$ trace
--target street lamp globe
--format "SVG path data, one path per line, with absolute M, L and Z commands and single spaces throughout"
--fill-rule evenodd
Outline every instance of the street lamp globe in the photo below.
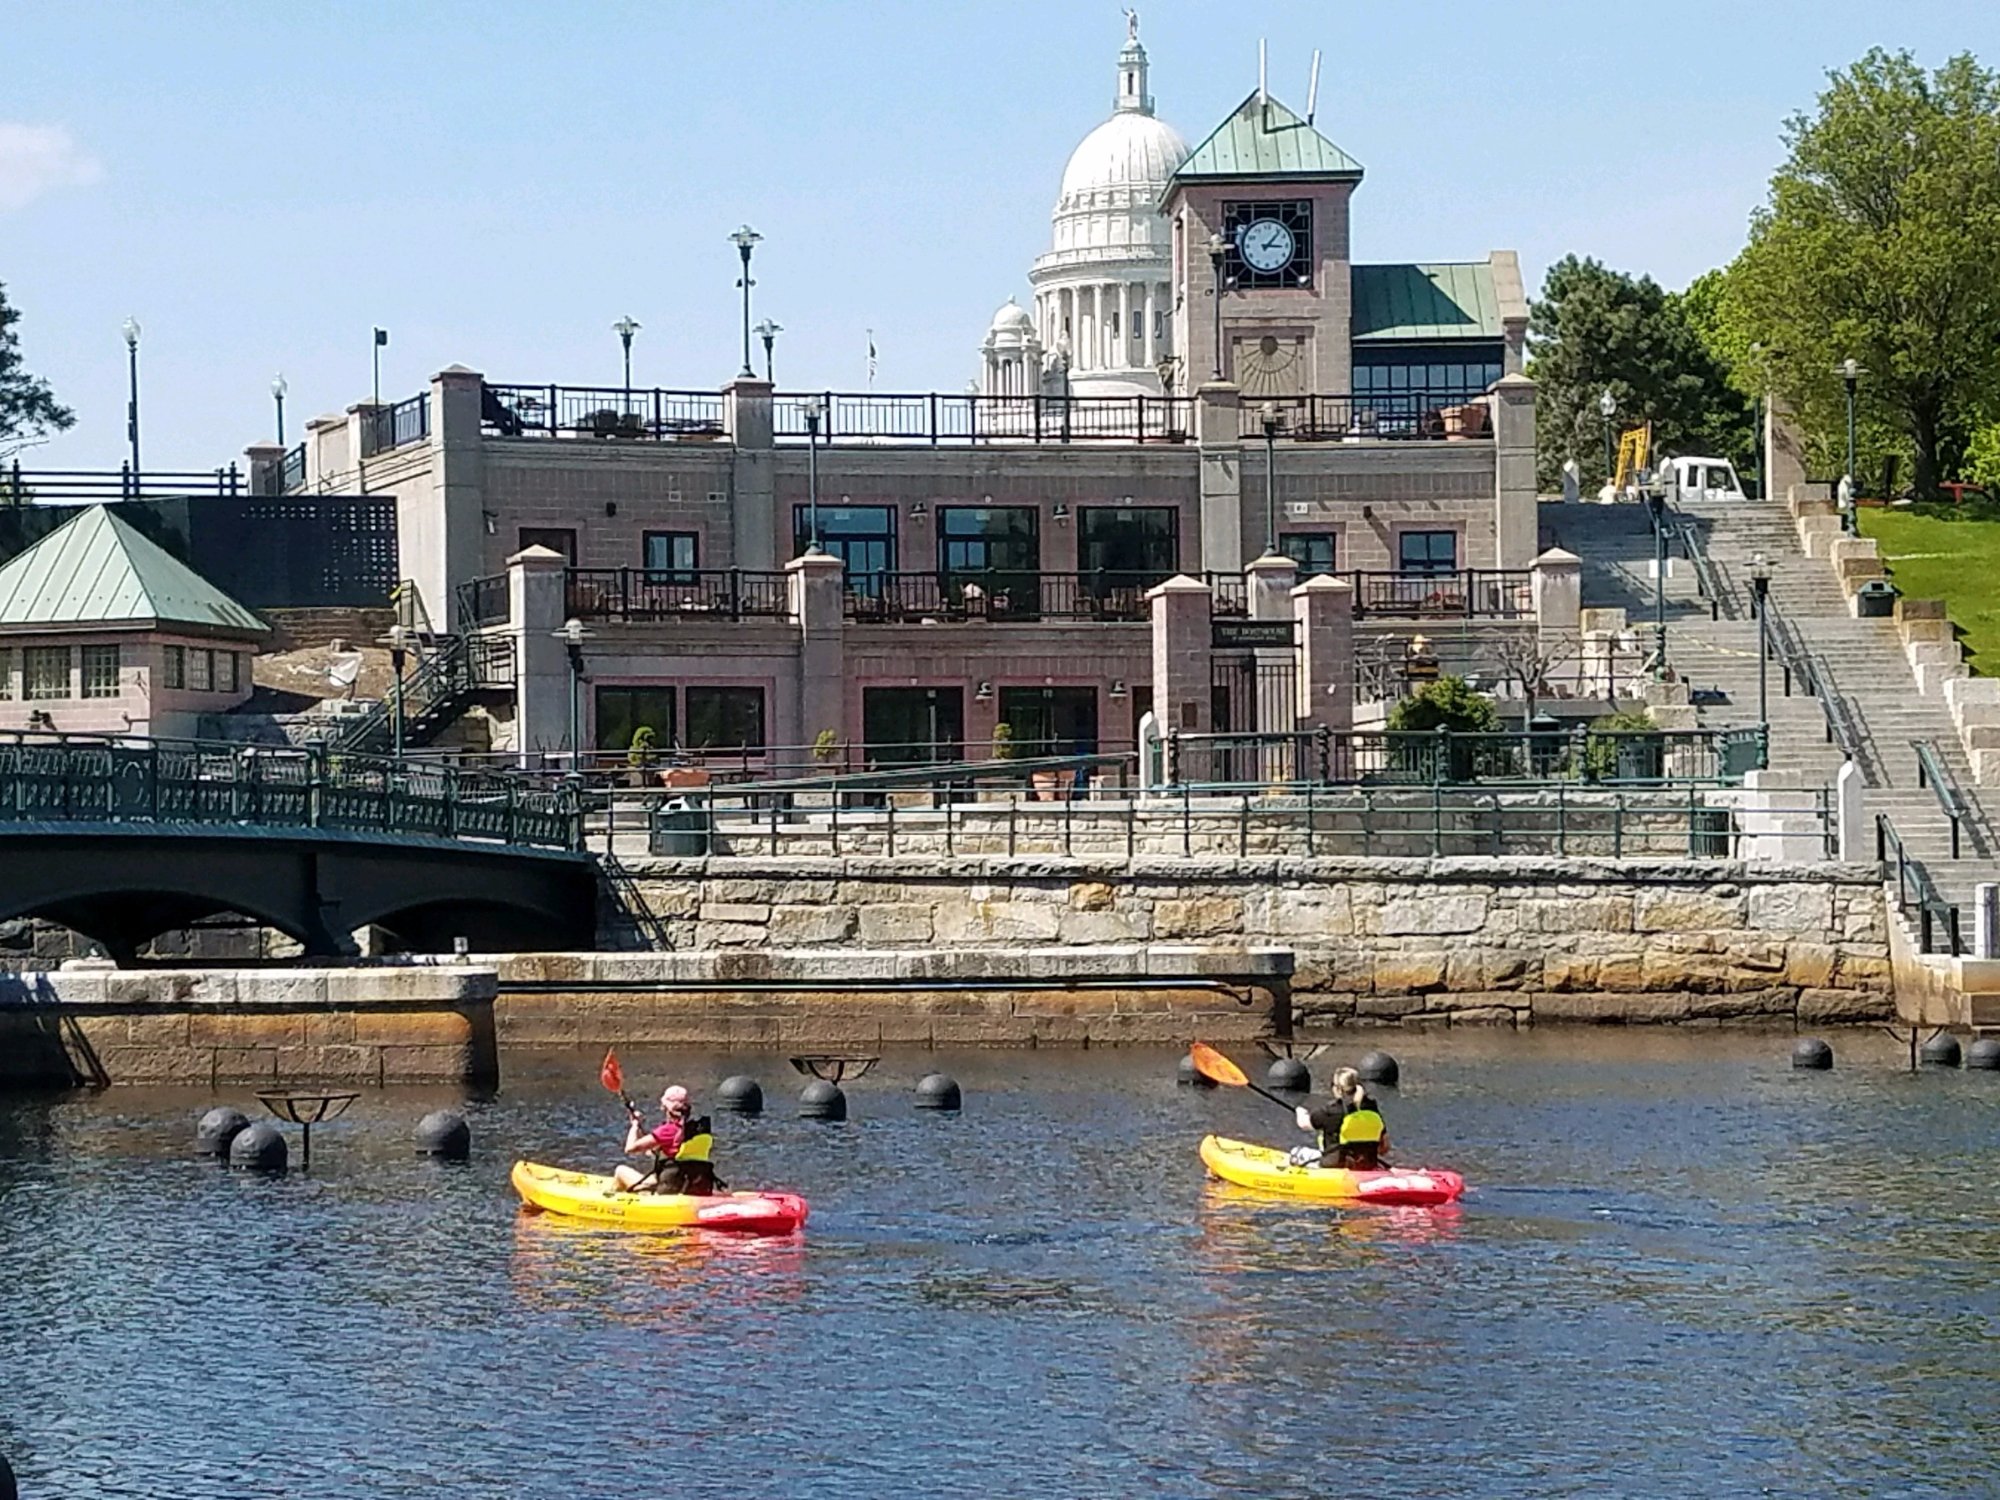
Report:
M 129 317 L 123 322 L 122 329 L 124 339 L 130 349 L 136 350 L 140 340 L 141 329 L 139 324 L 135 318 Z
M 1844 360 L 1840 368 L 1840 373 L 1845 381 L 1851 383 L 1856 381 L 1861 371 L 1857 361 L 1850 356 Z
M 288 393 L 288 383 L 280 372 L 273 380 L 270 387 L 272 395 L 281 402 Z
M 1597 403 L 1599 412 L 1607 422 L 1616 414 L 1618 407 L 1617 401 L 1611 390 L 1607 389 L 1601 393 Z
M 634 335 L 643 327 L 628 315 L 620 318 L 610 327 L 628 344 Z

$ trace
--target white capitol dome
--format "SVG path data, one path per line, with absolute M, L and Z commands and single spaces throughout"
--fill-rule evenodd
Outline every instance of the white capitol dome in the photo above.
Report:
M 1136 186 L 1160 191 L 1188 155 L 1190 148 L 1174 128 L 1150 114 L 1135 110 L 1118 112 L 1091 131 L 1073 152 L 1062 178 L 1057 214 L 1074 205 L 1078 197 L 1098 190 Z

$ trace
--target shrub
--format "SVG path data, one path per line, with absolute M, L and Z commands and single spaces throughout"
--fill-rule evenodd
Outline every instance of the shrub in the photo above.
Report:
M 1662 740 L 1634 738 L 1657 727 L 1649 711 L 1643 708 L 1627 708 L 1591 721 L 1584 745 L 1584 772 L 1587 779 L 1652 779 L 1662 775 Z

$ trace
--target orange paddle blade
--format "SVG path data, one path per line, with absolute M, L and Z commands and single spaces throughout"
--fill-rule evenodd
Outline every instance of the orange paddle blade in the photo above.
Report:
M 622 1094 L 624 1087 L 621 1069 L 614 1050 L 608 1049 L 600 1074 L 600 1080 L 604 1088 L 608 1091 Z
M 1229 1059 L 1214 1048 L 1199 1042 L 1190 1045 L 1190 1057 L 1196 1068 L 1202 1075 L 1219 1084 L 1234 1086 L 1248 1086 L 1249 1080 L 1243 1071 Z

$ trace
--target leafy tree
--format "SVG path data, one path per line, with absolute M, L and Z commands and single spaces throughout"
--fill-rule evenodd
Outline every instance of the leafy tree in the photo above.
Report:
M 74 413 L 56 402 L 47 382 L 26 372 L 22 365 L 15 325 L 21 317 L 6 299 L 4 283 L 0 283 L 0 443 L 12 438 L 35 437 L 50 430 L 64 430 L 73 425 Z
M 1910 455 L 1916 494 L 1928 498 L 1961 460 L 1971 430 L 2000 412 L 2000 79 L 1963 53 L 1929 75 L 1907 53 L 1876 50 L 1830 79 L 1813 115 L 1793 115 L 1783 133 L 1789 156 L 1772 179 L 1769 200 L 1753 217 L 1748 245 L 1727 273 L 1720 314 L 1726 346 L 1739 352 L 1762 346 L 1741 374 L 1764 380 L 1796 410 L 1822 472 L 1838 474 L 1845 463 L 1845 393 L 1835 366 L 1848 357 L 1861 364 L 1859 483 L 1886 451 Z
M 2000 421 L 1983 427 L 1974 433 L 1966 451 L 1965 478 L 1986 490 L 1989 495 L 2000 497 Z
M 1462 678 L 1447 674 L 1427 683 L 1396 704 L 1387 717 L 1387 729 L 1394 731 L 1434 731 L 1441 727 L 1454 731 L 1471 732 L 1491 731 L 1497 727 L 1498 715 L 1492 700 L 1473 689 Z
M 1608 389 L 1617 401 L 1616 429 L 1651 421 L 1657 450 L 1684 454 L 1722 449 L 1721 457 L 1747 453 L 1749 418 L 1747 403 L 1728 383 L 1728 373 L 1691 323 L 1686 299 L 1666 292 L 1649 277 L 1631 277 L 1593 260 L 1568 256 L 1550 269 L 1540 299 L 1530 305 L 1531 375 L 1537 382 L 1538 481 L 1546 490 L 1558 487 L 1563 461 L 1576 458 L 1587 489 L 1605 482 L 1600 395 Z

